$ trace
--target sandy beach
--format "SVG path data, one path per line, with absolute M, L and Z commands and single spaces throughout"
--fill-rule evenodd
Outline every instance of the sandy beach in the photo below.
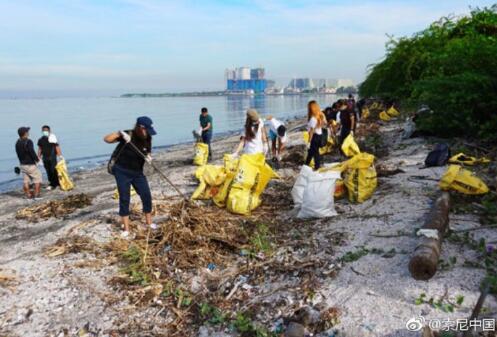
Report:
M 395 121 L 379 125 L 379 134 L 387 151 L 377 158 L 378 187 L 372 198 L 361 204 L 352 204 L 346 199 L 336 200 L 337 217 L 303 221 L 295 218 L 290 192 L 300 167 L 287 160 L 278 171 L 280 179 L 272 180 L 263 196 L 263 205 L 247 218 L 248 222 L 267 221 L 271 234 L 271 252 L 249 259 L 235 250 L 229 255 L 224 247 L 222 260 L 229 256 L 234 265 L 202 266 L 198 268 L 175 268 L 195 304 L 217 292 L 225 296 L 219 307 L 243 309 L 249 307 L 255 311 L 252 321 L 270 330 L 285 326 L 287 317 L 303 306 L 334 314 L 325 328 L 315 329 L 315 336 L 378 336 L 387 337 L 420 336 L 419 332 L 408 332 L 405 324 L 412 318 L 423 317 L 426 321 L 468 318 L 480 294 L 479 285 L 485 274 L 485 269 L 468 267 L 469 262 L 478 262 L 478 254 L 466 245 L 444 240 L 438 273 L 429 281 L 415 281 L 406 267 L 419 239 L 415 235 L 439 190 L 438 182 L 446 167 L 421 169 L 432 142 L 423 138 L 401 139 L 402 122 Z M 196 317 L 180 303 L 171 306 L 164 294 L 164 288 L 145 302 L 136 300 L 136 291 L 151 291 L 146 286 L 122 287 L 110 281 L 122 273 L 122 265 L 106 251 L 77 250 L 58 254 L 49 248 L 59 241 L 77 236 L 104 245 L 117 240 L 120 230 L 116 223 L 118 201 L 112 198 L 115 188 L 114 178 L 102 167 L 73 175 L 75 190 L 46 192 L 39 204 L 83 193 L 93 198 L 91 205 L 62 216 L 32 221 L 15 218 L 20 209 L 37 205 L 23 199 L 21 190 L 0 194 L 0 275 L 10 275 L 11 279 L 0 284 L 0 337 L 94 336 L 242 336 L 225 324 L 213 324 Z M 184 144 L 155 154 L 155 162 L 186 195 L 190 196 L 198 184 L 194 174 L 192 144 Z M 168 209 L 179 202 L 174 190 L 148 167 L 148 175 L 160 223 L 170 217 Z M 214 163 L 222 165 L 222 155 L 233 151 L 238 141 L 238 136 L 230 136 L 213 142 Z M 451 215 L 451 230 L 463 230 L 480 226 L 478 215 L 469 213 Z M 213 291 L 204 287 L 206 273 L 224 277 L 228 280 Z M 497 241 L 496 229 L 483 229 L 471 232 L 475 240 Z M 445 304 L 454 303 L 452 312 L 443 310 L 428 303 L 416 303 L 422 294 Z M 484 305 L 483 316 L 496 318 L 497 302 L 490 295 Z M 300 131 L 290 134 L 289 152 L 303 146 Z M 228 277 L 230 267 L 251 266 L 242 276 Z M 213 203 L 197 201 L 198 207 L 217 208 Z M 335 155 L 324 159 L 328 162 L 344 159 Z M 139 199 L 133 196 L 133 202 L 139 205 Z

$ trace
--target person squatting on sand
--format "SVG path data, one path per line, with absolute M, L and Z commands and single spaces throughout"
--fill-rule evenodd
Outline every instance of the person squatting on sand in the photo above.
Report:
M 275 118 L 269 115 L 266 120 L 269 127 L 269 137 L 271 141 L 272 159 L 273 162 L 280 162 L 282 158 L 282 154 L 284 149 L 287 142 L 286 128 L 284 123 Z
M 246 120 L 244 130 L 239 143 L 233 155 L 233 156 L 237 157 L 242 150 L 242 154 L 251 154 L 262 153 L 265 155 L 267 154 L 269 147 L 268 140 L 263 120 L 259 116 L 258 112 L 254 109 L 248 109 L 246 115 Z
M 154 229 L 157 227 L 152 221 L 152 198 L 150 188 L 146 177 L 143 172 L 144 162 L 151 162 L 152 136 L 156 135 L 152 120 L 147 116 L 137 118 L 136 124 L 133 130 L 119 131 L 106 135 L 103 140 L 107 143 L 119 143 L 115 150 L 113 156 L 116 162 L 111 169 L 116 181 L 117 187 L 119 194 L 119 213 L 124 227 L 124 231 L 121 235 L 125 238 L 129 236 L 130 232 L 129 222 L 130 192 L 131 185 L 141 198 L 146 225 Z

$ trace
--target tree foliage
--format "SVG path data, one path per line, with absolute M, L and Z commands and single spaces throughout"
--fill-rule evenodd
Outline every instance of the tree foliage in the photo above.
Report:
M 396 100 L 411 105 L 427 104 L 435 113 L 420 116 L 417 120 L 418 128 L 442 136 L 467 135 L 489 140 L 497 140 L 497 4 L 490 8 L 473 9 L 470 15 L 463 17 L 445 17 L 432 24 L 426 29 L 410 37 L 395 39 L 391 38 L 386 47 L 386 56 L 383 61 L 372 66 L 366 79 L 360 86 L 360 94 L 364 97 L 373 96 L 388 100 Z

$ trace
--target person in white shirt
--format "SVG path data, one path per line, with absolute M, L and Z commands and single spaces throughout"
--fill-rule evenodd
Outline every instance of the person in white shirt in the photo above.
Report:
M 267 124 L 269 127 L 269 138 L 271 141 L 271 145 L 273 161 L 281 161 L 282 154 L 284 149 L 287 142 L 286 128 L 284 123 L 275 118 L 269 115 L 266 119 Z
M 305 165 L 309 165 L 314 158 L 314 169 L 317 170 L 321 167 L 321 158 L 319 150 L 321 143 L 322 132 L 322 128 L 325 127 L 325 123 L 324 117 L 319 106 L 317 102 L 313 100 L 308 103 L 308 119 L 307 128 L 309 135 L 308 152 L 306 160 Z
M 237 156 L 242 151 L 243 154 L 249 154 L 262 153 L 266 155 L 268 151 L 268 141 L 266 132 L 263 121 L 259 116 L 258 112 L 254 109 L 248 109 L 244 132 L 241 137 L 240 142 L 236 150 L 232 155 Z

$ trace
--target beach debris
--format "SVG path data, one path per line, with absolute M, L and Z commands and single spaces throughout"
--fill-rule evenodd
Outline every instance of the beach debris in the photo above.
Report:
M 442 190 L 454 190 L 461 193 L 471 195 L 485 194 L 489 192 L 489 189 L 485 183 L 481 179 L 477 177 L 469 170 L 465 169 L 458 165 L 449 165 L 446 172 L 445 172 L 440 181 L 439 185 Z
M 438 143 L 440 144 L 435 144 L 432 151 L 430 151 L 425 160 L 425 167 L 429 167 L 442 166 L 446 165 L 450 157 L 450 149 L 448 145 L 444 143 Z
M 301 324 L 296 322 L 290 322 L 287 327 L 285 333 L 285 337 L 303 337 L 306 335 L 306 331 L 305 327 Z
M 18 279 L 13 273 L 4 271 L 0 268 L 0 287 L 6 288 L 12 290 L 14 289 L 15 285 L 19 284 L 18 283 Z
M 418 232 L 420 239 L 418 244 L 409 262 L 409 270 L 414 279 L 421 280 L 427 280 L 433 277 L 437 270 L 439 259 L 441 252 L 442 239 L 449 225 L 450 196 L 448 192 L 443 192 L 435 201 L 422 227 Z
M 45 249 L 45 255 L 49 257 L 55 257 L 71 253 L 78 253 L 83 251 L 97 253 L 99 250 L 99 244 L 89 237 L 85 236 L 77 235 L 73 235 L 71 236 L 62 238 L 57 240 L 54 244 L 50 246 Z
M 50 201 L 21 209 L 16 214 L 16 219 L 24 219 L 35 223 L 41 219 L 47 219 L 53 217 L 59 218 L 71 214 L 77 210 L 88 206 L 92 204 L 92 198 L 86 194 L 83 193 L 79 194 L 71 195 L 62 199 Z
M 400 173 L 404 173 L 406 172 L 401 169 L 397 167 L 392 165 L 382 164 L 378 164 L 377 166 L 376 164 L 377 177 L 387 177 L 395 175 Z

